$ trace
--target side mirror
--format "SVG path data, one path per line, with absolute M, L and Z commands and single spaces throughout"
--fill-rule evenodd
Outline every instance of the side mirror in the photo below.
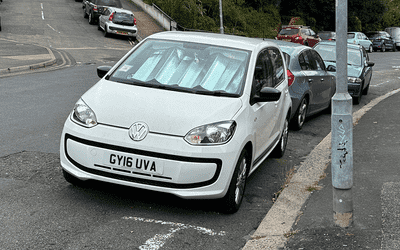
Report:
M 332 72 L 336 72 L 336 66 L 330 65 L 327 67 L 327 71 Z
M 101 66 L 97 67 L 97 75 L 101 78 L 103 78 L 109 71 L 112 67 L 113 66 Z
M 371 62 L 367 61 L 369 62 L 366 62 L 366 66 L 371 67 L 375 65 L 375 63 Z
M 254 98 L 254 103 L 259 102 L 274 102 L 279 100 L 281 95 L 281 92 L 278 90 L 274 88 L 270 87 L 265 87 L 260 90 L 259 95 L 256 95 Z

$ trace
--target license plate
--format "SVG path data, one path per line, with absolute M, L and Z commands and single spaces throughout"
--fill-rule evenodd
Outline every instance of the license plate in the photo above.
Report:
M 130 154 L 112 153 L 104 153 L 103 164 L 113 167 L 117 167 L 122 169 L 131 171 L 135 172 L 139 172 L 152 174 L 156 174 L 163 175 L 163 162 L 149 158 L 144 157 Z
M 117 31 L 118 35 L 119 34 L 127 35 L 128 33 L 127 32 Z

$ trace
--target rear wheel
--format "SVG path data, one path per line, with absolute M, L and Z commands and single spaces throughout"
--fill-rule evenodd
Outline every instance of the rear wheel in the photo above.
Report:
M 291 122 L 292 128 L 295 130 L 300 130 L 304 124 L 308 107 L 308 102 L 306 98 L 303 98 L 301 101 L 299 106 Z
M 225 196 L 221 199 L 221 203 L 222 212 L 227 213 L 234 213 L 238 211 L 242 202 L 244 195 L 246 184 L 249 166 L 250 166 L 248 159 L 248 155 L 246 150 L 243 150 L 236 165 L 236 167 L 230 183 L 229 188 Z
M 373 52 L 373 48 L 371 44 L 368 51 L 370 52 L 368 53 L 372 53 Z
M 381 48 L 381 51 L 384 52 L 386 51 L 386 47 L 384 43 Z
M 88 19 L 89 23 L 90 24 L 94 24 L 95 23 L 92 13 L 89 13 L 89 18 L 88 16 L 89 21 Z

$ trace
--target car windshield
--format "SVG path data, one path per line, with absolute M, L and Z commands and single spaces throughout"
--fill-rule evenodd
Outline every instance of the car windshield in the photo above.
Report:
M 315 50 L 317 50 L 323 59 L 325 61 L 332 62 L 336 62 L 336 46 L 334 45 L 320 45 L 322 44 L 315 46 Z M 348 63 L 349 65 L 353 65 L 360 66 L 362 63 L 361 51 L 356 49 L 348 48 L 348 52 L 347 55 Z
M 149 39 L 133 52 L 113 73 L 109 80 L 136 85 L 202 94 L 210 94 L 228 96 L 239 96 L 242 92 L 249 59 L 251 52 L 232 48 L 216 46 L 212 45 L 178 41 L 170 41 Z
M 286 28 L 282 29 L 279 33 L 281 35 L 293 35 L 298 34 L 299 30 L 296 28 Z
M 129 25 L 133 26 L 134 24 L 134 16 L 131 14 L 125 13 L 121 13 L 115 12 L 112 19 L 113 23 L 125 25 Z

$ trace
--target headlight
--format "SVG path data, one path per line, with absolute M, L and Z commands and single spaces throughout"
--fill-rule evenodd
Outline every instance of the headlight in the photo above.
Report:
M 79 99 L 79 100 L 75 105 L 73 112 L 71 116 L 73 121 L 78 124 L 88 128 L 93 127 L 97 125 L 97 120 L 95 114 L 86 104 L 82 99 Z
M 217 145 L 226 143 L 232 138 L 236 128 L 236 121 L 223 121 L 225 122 L 220 122 L 206 125 L 195 128 L 188 132 L 185 137 L 185 141 L 192 145 Z
M 360 83 L 363 81 L 359 78 L 353 77 L 348 77 L 348 82 L 351 83 Z

